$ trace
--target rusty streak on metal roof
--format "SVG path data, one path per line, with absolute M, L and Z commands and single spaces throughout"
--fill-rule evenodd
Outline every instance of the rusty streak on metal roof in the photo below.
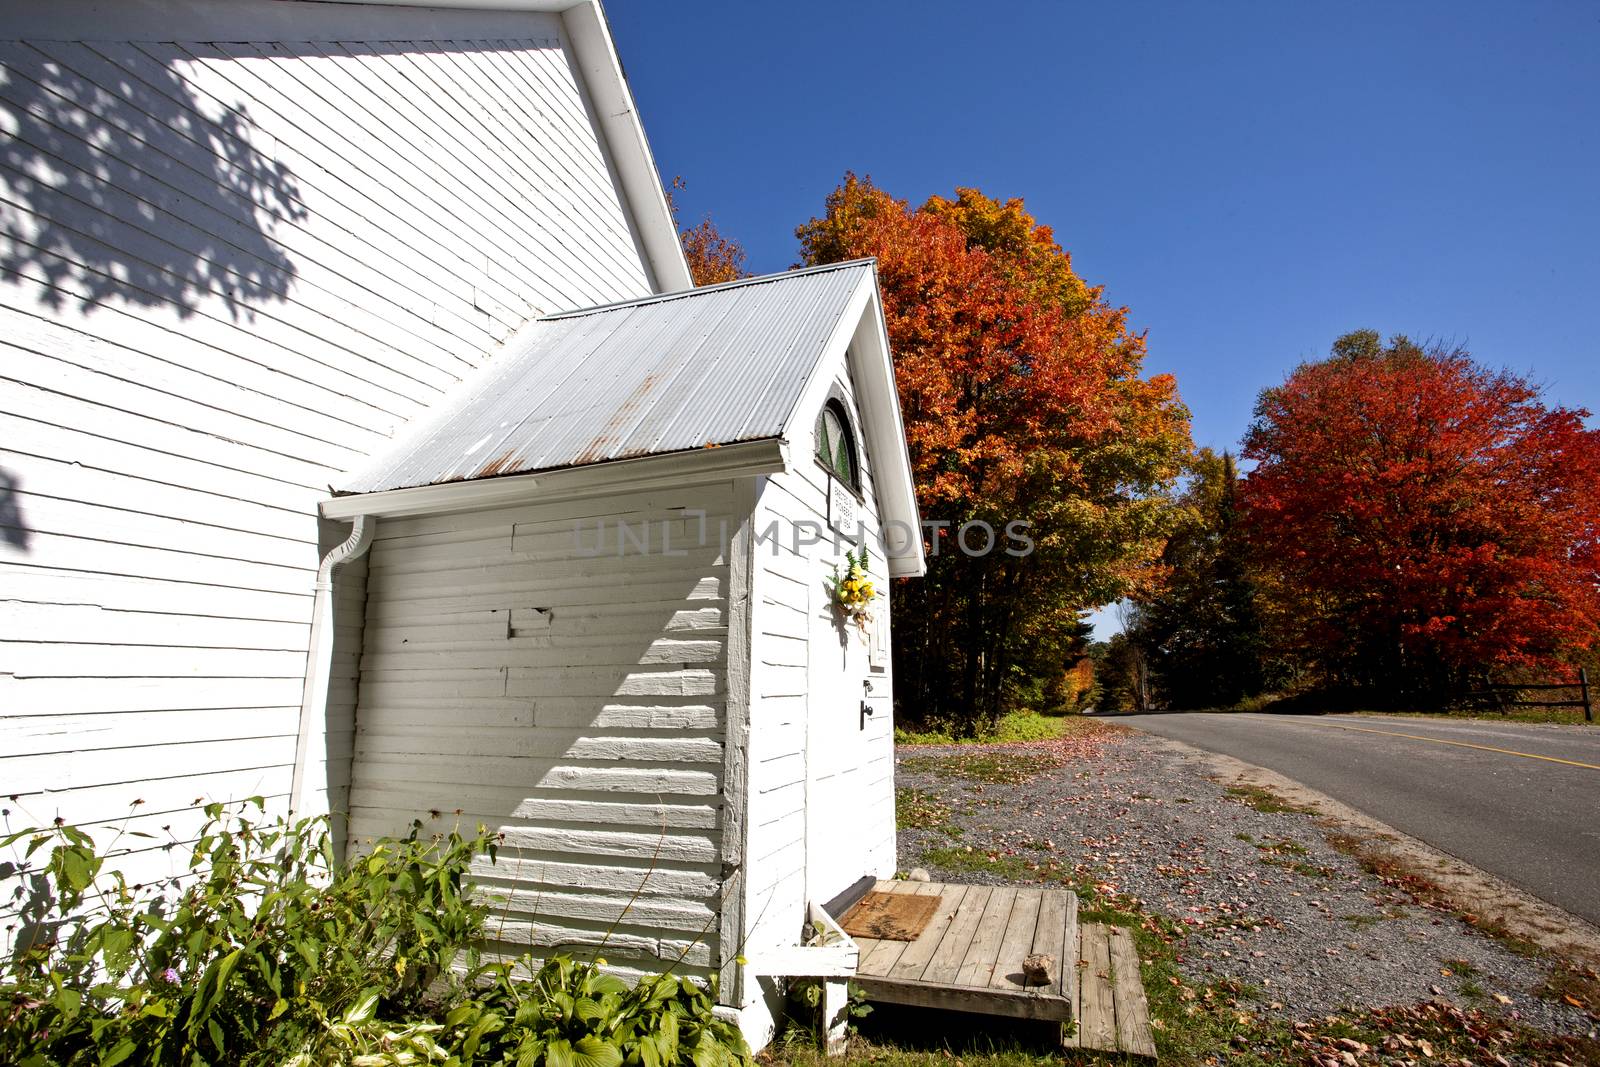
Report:
M 761 277 L 549 316 L 529 323 L 487 362 L 399 434 L 391 446 L 341 488 L 340 493 L 366 493 L 583 465 L 779 437 L 858 286 L 873 274 L 868 260 Z

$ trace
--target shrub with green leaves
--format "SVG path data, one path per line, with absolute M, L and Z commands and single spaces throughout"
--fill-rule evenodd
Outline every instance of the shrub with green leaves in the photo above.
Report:
M 499 965 L 491 983 L 477 996 L 452 1009 L 445 1019 L 463 1063 L 515 1064 L 520 1067 L 708 1067 L 732 1067 L 749 1062 L 748 1050 L 736 1026 L 713 1015 L 713 998 L 707 989 L 693 980 L 668 973 L 645 977 L 633 988 L 591 963 L 558 956 L 544 963 L 530 981 L 518 981 L 512 965 Z
M 235 807 L 205 806 L 207 820 L 190 855 L 190 874 L 175 894 L 132 884 L 107 865 L 88 833 L 69 825 L 12 834 L 3 845 L 25 845 L 21 875 L 44 889 L 40 920 L 22 935 L 0 987 L 0 1047 L 18 1064 L 195 1064 L 281 1061 L 283 1053 L 316 1040 L 333 1021 L 366 1001 L 396 1016 L 415 1012 L 433 980 L 446 973 L 481 925 L 484 910 L 463 884 L 472 856 L 494 852 L 495 841 L 483 831 L 468 839 L 455 831 L 424 837 L 418 822 L 405 840 L 379 842 L 370 855 L 343 866 L 336 864 L 325 820 L 266 818 L 260 797 Z
M 347 863 L 336 862 L 325 819 L 266 819 L 262 800 L 240 806 L 211 805 L 190 862 L 190 876 L 175 887 L 130 885 L 81 829 L 67 825 L 21 831 L 0 840 L 0 847 L 23 850 L 15 881 L 34 890 L 16 953 L 0 973 L 0 1062 L 20 1065 L 251 1065 L 514 1064 L 518 1067 L 725 1067 L 749 1062 L 738 1029 L 712 1015 L 713 998 L 702 985 L 664 973 L 630 987 L 589 964 L 558 956 L 542 964 L 531 980 L 518 980 L 533 961 L 484 963 L 473 948 L 487 912 L 465 881 L 474 856 L 495 857 L 496 838 L 486 831 L 426 834 L 417 822 L 404 840 L 383 840 Z

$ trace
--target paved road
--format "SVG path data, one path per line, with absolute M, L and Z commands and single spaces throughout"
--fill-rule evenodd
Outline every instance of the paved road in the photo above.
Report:
M 1297 716 L 1226 713 L 1134 715 L 1117 721 L 1267 768 L 1318 790 L 1592 922 L 1600 925 L 1600 727 L 1569 726 L 1366 716 Z

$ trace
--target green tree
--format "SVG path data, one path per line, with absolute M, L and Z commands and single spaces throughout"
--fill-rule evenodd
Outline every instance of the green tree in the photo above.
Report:
M 1147 655 L 1159 702 L 1174 709 L 1225 706 L 1261 692 L 1266 684 L 1266 646 L 1256 584 L 1248 558 L 1249 550 L 1238 521 L 1238 476 L 1232 455 L 1201 448 L 1192 461 L 1190 482 L 1181 499 L 1185 518 L 1163 549 L 1164 580 L 1139 600 L 1138 625 L 1131 635 Z
M 1127 630 L 1115 634 L 1108 640 L 1091 646 L 1089 653 L 1094 666 L 1095 682 L 1091 705 L 1100 712 L 1142 712 L 1150 709 L 1151 688 L 1148 662 L 1141 644 Z M 1130 616 L 1125 624 L 1136 628 L 1137 622 Z

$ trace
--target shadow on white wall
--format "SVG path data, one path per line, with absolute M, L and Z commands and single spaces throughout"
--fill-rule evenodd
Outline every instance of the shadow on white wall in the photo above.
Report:
M 0 270 L 12 283 L 24 279 L 44 287 L 40 299 L 54 307 L 75 303 L 85 312 L 110 301 L 171 305 L 187 316 L 203 301 L 221 300 L 235 318 L 246 315 L 252 303 L 286 298 L 296 267 L 272 235 L 277 225 L 306 217 L 291 170 L 252 143 L 249 109 L 202 98 L 169 63 L 102 54 L 91 45 L 49 44 L 51 56 L 24 42 L 0 43 Z

